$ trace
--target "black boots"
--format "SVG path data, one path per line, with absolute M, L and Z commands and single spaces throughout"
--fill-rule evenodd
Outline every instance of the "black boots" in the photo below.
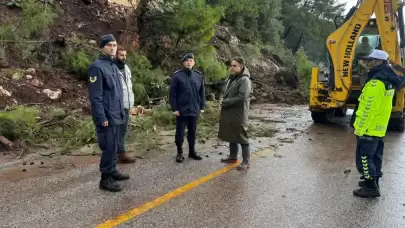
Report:
M 126 174 L 121 173 L 117 171 L 116 171 L 111 175 L 114 180 L 117 181 L 121 181 L 130 179 L 130 176 Z
M 189 152 L 189 153 L 188 157 L 193 159 L 196 160 L 202 160 L 202 157 L 198 155 L 197 154 L 195 151 L 193 152 Z
M 176 162 L 179 163 L 183 162 L 184 158 L 183 156 L 183 152 L 182 145 L 177 144 L 176 147 L 177 145 L 177 151 Z
M 100 179 L 99 187 L 100 189 L 112 192 L 118 192 L 122 190 L 121 186 L 113 179 L 112 175 L 108 174 L 102 174 L 101 181 Z
M 365 182 L 363 177 L 363 181 L 359 181 L 358 184 L 360 187 L 364 187 L 365 186 Z M 376 182 L 377 187 L 379 187 L 379 177 L 378 179 L 377 177 Z
M 176 160 L 177 163 L 179 163 L 183 162 L 184 158 L 182 153 L 177 153 Z
M 183 151 L 182 146 L 178 145 L 177 146 L 177 151 L 176 162 L 180 163 L 183 162 L 184 158 L 183 155 Z M 202 157 L 198 155 L 197 155 L 196 151 L 192 148 L 190 148 L 188 157 L 193 159 L 196 160 L 202 160 Z
M 129 175 L 124 174 L 120 173 L 117 171 L 113 172 L 115 173 L 109 174 L 103 174 L 101 175 L 101 179 L 99 185 L 99 187 L 100 189 L 112 192 L 118 192 L 122 190 L 121 186 L 116 182 L 119 181 L 126 180 L 130 178 Z
M 193 159 L 196 160 L 202 160 L 202 157 L 198 155 L 194 152 L 195 153 L 191 152 L 193 153 L 189 153 L 188 157 Z M 180 163 L 183 162 L 184 159 L 183 154 L 184 153 L 177 153 L 176 160 L 176 162 Z
M 364 185 L 360 187 L 362 188 L 353 191 L 353 194 L 356 196 L 368 198 L 369 197 L 379 197 L 380 195 L 379 187 L 378 186 L 376 180 L 366 180 L 361 183 L 361 185 Z

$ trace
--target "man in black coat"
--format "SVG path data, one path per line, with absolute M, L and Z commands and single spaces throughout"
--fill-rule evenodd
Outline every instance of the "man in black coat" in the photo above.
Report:
M 96 130 L 99 146 L 102 151 L 101 159 L 99 168 L 101 173 L 101 180 L 99 184 L 100 189 L 115 192 L 123 190 L 116 181 L 125 180 L 129 179 L 129 176 L 118 172 L 116 168 L 116 159 L 118 148 L 118 143 L 120 139 L 120 130 L 123 126 L 124 120 L 123 88 L 119 74 L 119 70 L 115 64 L 114 59 L 117 49 L 117 43 L 113 35 L 109 34 L 101 37 L 100 46 L 103 53 L 100 58 L 90 65 L 88 73 L 88 90 L 93 120 Z
M 184 140 L 184 133 L 186 126 L 188 130 L 188 134 L 187 136 L 189 147 L 189 157 L 198 160 L 202 160 L 201 156 L 197 155 L 195 148 L 196 133 L 198 117 L 199 117 L 200 113 L 204 112 L 205 104 L 205 91 L 204 78 L 202 73 L 193 69 L 195 63 L 193 53 L 188 53 L 181 60 L 184 68 L 175 72 L 174 73 L 171 79 L 170 92 L 170 102 L 173 112 L 176 116 L 176 128 L 175 141 L 177 148 L 177 154 L 176 161 L 180 163 L 184 160 L 182 147 Z

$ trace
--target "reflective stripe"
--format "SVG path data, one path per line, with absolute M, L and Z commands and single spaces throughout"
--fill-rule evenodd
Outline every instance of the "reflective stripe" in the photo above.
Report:
M 369 173 L 367 158 L 367 156 L 361 156 L 362 166 L 364 177 L 369 180 L 372 180 L 372 178 Z

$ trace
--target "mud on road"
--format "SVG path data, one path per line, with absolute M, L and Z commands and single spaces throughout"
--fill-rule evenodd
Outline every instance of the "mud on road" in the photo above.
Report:
M 276 149 L 285 144 L 293 143 L 298 136 L 304 133 L 305 129 L 312 123 L 309 113 L 306 106 L 296 106 L 268 104 L 261 104 L 259 105 L 253 105 L 250 115 L 250 125 L 249 130 L 252 140 L 252 150 L 267 147 Z M 99 150 L 96 144 L 82 147 L 81 150 L 74 152 L 74 156 L 64 155 L 60 155 L 58 149 L 40 151 L 24 156 L 20 159 L 16 158 L 19 152 L 0 152 L 0 182 L 16 181 L 41 176 L 47 176 L 64 172 L 72 169 L 85 167 L 90 164 L 98 163 L 99 159 L 99 154 L 93 152 Z M 174 139 L 174 132 L 167 132 L 162 137 L 159 143 L 159 149 L 155 151 L 136 151 L 133 144 L 128 144 L 130 155 L 138 157 L 137 162 L 148 162 L 148 159 L 158 154 L 164 153 L 175 154 Z M 215 138 L 211 138 L 197 145 L 197 148 L 204 157 L 220 157 L 225 156 L 224 148 L 228 148 L 227 143 L 221 142 Z M 187 140 L 184 146 L 187 149 Z
M 220 170 L 228 167 L 218 161 L 228 154 L 227 144 L 212 139 L 203 144 L 198 144 L 199 151 L 205 158 L 202 162 L 186 158 L 182 164 L 174 162 L 176 151 L 172 144 L 173 136 L 166 137 L 167 145 L 160 150 L 144 152 L 144 159 L 138 159 L 136 164 L 119 165 L 119 169 L 131 175 L 131 179 L 123 182 L 124 190 L 116 194 L 100 191 L 97 186 L 99 181 L 98 156 L 55 156 L 46 161 L 40 169 L 41 163 L 30 164 L 31 160 L 25 159 L 28 164 L 22 165 L 20 159 L 13 164 L 14 159 L 8 160 L 8 166 L 3 163 L 0 172 L 0 214 L 4 216 L 0 221 L 0 227 L 91 227 L 115 218 L 122 218 L 119 227 L 292 227 L 362 227 L 366 228 L 397 227 L 405 227 L 405 196 L 403 192 L 405 185 L 401 178 L 405 175 L 405 154 L 403 150 L 405 140 L 402 133 L 388 132 L 385 142 L 383 177 L 380 184 L 381 197 L 377 199 L 366 199 L 354 197 L 352 191 L 357 187 L 360 175 L 355 168 L 355 152 L 356 140 L 351 129 L 348 125 L 349 118 L 338 118 L 335 123 L 324 125 L 313 124 L 306 106 L 255 105 L 251 113 L 251 133 L 257 135 L 252 140 L 252 150 L 251 169 L 247 172 L 236 171 L 232 168 L 207 182 L 187 191 L 163 204 L 155 205 L 148 211 L 136 217 L 121 216 L 130 210 L 141 211 L 142 206 L 150 208 L 152 202 L 160 197 L 174 195 L 179 188 L 187 186 Z M 26 173 L 20 170 L 26 166 Z

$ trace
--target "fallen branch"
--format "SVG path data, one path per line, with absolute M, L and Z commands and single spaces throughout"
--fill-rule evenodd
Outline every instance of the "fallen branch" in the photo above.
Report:
M 42 153 L 38 153 L 42 156 L 51 156 L 57 154 L 56 152 L 52 152 L 47 154 Z
M 0 136 L 0 142 L 8 148 L 8 149 L 12 149 L 14 146 L 14 144 L 6 138 L 4 136 Z
M 22 148 L 21 149 L 20 153 L 17 157 L 17 159 L 23 158 L 22 157 L 26 149 L 24 147 Z
M 45 103 L 28 103 L 24 104 L 19 105 L 21 106 L 31 106 L 42 105 Z
M 55 124 L 61 123 L 61 121 L 63 121 L 67 116 L 68 118 L 68 115 L 64 115 L 62 116 L 57 116 L 53 117 L 50 119 L 39 122 L 39 125 L 44 126 L 49 126 Z
M 56 122 L 51 122 L 43 124 L 42 123 L 42 127 L 48 127 L 56 125 L 65 125 L 71 128 L 73 128 L 73 126 L 71 124 L 63 122 L 64 121 L 54 121 Z
M 50 43 L 53 41 L 49 40 L 0 40 L 1 43 Z

